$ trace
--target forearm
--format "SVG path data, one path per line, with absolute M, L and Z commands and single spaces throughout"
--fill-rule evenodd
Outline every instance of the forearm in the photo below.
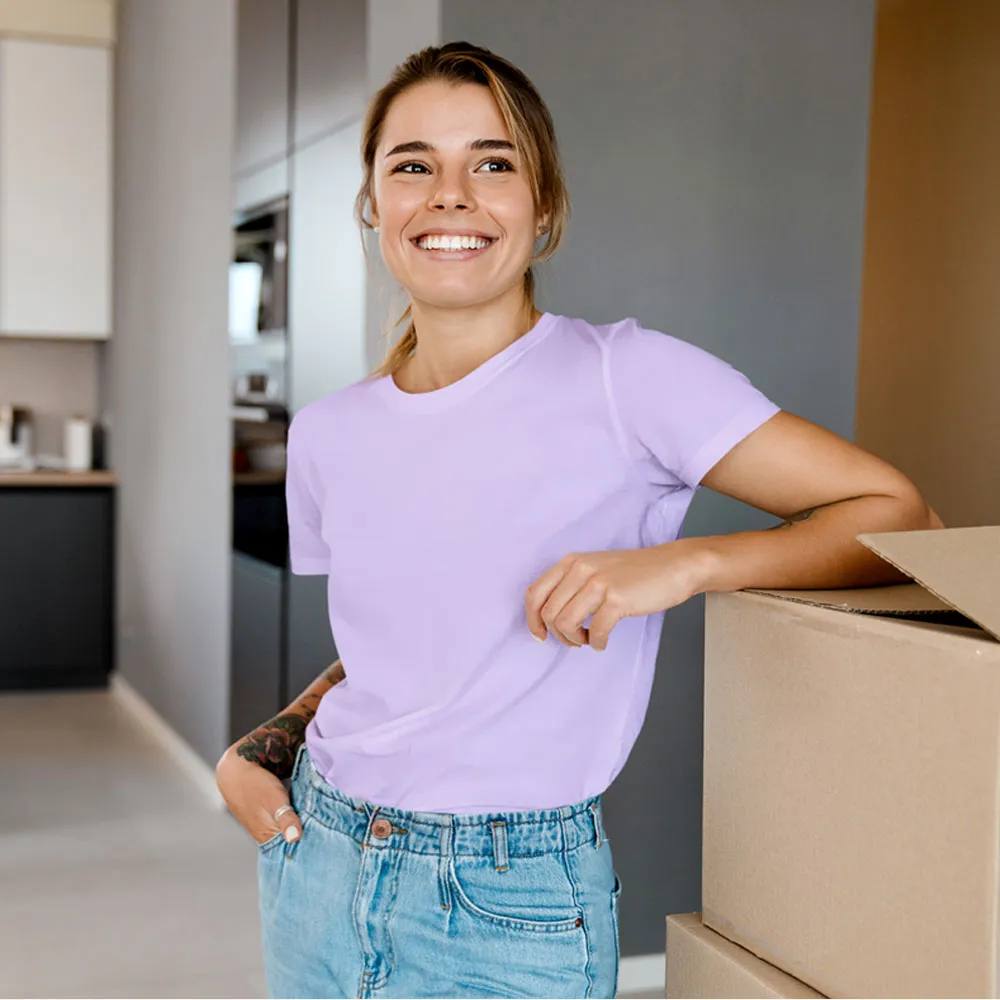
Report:
M 281 712 L 238 741 L 231 749 L 236 755 L 260 765 L 280 778 L 287 778 L 291 776 L 298 750 L 305 738 L 306 727 L 315 714 L 320 701 L 327 691 L 346 677 L 339 658 L 315 680 Z
M 701 589 L 697 592 L 732 591 L 748 588 L 785 589 L 832 589 L 862 587 L 906 582 L 910 579 L 855 540 L 858 534 L 943 528 L 941 521 L 919 496 L 904 498 L 876 495 L 849 499 L 801 513 L 771 529 L 683 540 L 696 547 L 701 558 Z

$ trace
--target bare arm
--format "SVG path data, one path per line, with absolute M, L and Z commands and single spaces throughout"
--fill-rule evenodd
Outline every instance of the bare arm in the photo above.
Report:
M 280 713 L 258 727 L 231 747 L 229 751 L 250 762 L 258 764 L 278 777 L 284 779 L 291 776 L 299 747 L 304 740 L 306 726 L 314 716 L 322 698 L 328 690 L 345 678 L 342 662 L 339 658 L 315 680 Z
M 745 588 L 812 589 L 864 587 L 908 582 L 909 578 L 855 540 L 863 533 L 940 529 L 945 526 L 907 477 L 890 465 L 822 427 L 783 411 L 760 427 L 729 452 L 702 480 L 710 488 L 784 519 L 778 530 L 751 531 L 689 540 L 684 543 L 709 555 L 702 591 L 731 591 Z

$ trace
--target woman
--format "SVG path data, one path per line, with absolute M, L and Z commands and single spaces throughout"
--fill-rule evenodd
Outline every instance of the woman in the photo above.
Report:
M 912 483 L 890 466 L 814 424 L 782 411 L 735 370 L 709 353 L 629 319 L 601 326 L 535 309 L 531 265 L 555 252 L 569 207 L 548 110 L 518 69 L 486 50 L 458 42 L 412 55 L 372 101 L 364 125 L 359 220 L 377 233 L 387 267 L 409 294 L 410 328 L 374 375 L 303 408 L 289 429 L 287 490 L 292 569 L 327 575 L 331 623 L 342 658 L 281 714 L 230 748 L 216 769 L 225 800 L 259 845 L 259 886 L 269 992 L 282 997 L 613 997 L 618 973 L 618 882 L 602 820 L 600 796 L 623 767 L 646 713 L 664 611 L 701 592 L 747 588 L 836 588 L 895 582 L 903 578 L 854 540 L 857 533 L 941 526 Z M 677 540 L 690 499 L 702 484 L 785 519 L 782 529 Z

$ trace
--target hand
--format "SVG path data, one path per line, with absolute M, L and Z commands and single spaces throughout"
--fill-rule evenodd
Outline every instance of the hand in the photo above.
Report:
M 249 833 L 256 843 L 261 844 L 280 832 L 284 832 L 286 841 L 296 840 L 301 834 L 301 822 L 295 811 L 285 811 L 276 822 L 273 815 L 280 806 L 291 803 L 281 779 L 260 765 L 237 756 L 234 743 L 225 753 L 216 766 L 216 781 L 226 803 L 232 813 Z
M 611 631 L 621 618 L 650 614 L 678 605 L 701 591 L 701 583 L 705 578 L 705 553 L 696 539 L 685 539 L 654 547 L 569 554 L 528 587 L 526 602 L 527 622 L 532 634 L 544 641 L 549 629 L 559 641 L 573 648 L 587 643 L 595 650 L 604 651 Z M 593 615 L 589 629 L 583 628 L 582 622 Z

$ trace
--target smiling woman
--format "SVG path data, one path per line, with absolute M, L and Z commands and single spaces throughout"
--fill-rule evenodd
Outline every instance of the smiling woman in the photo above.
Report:
M 275 996 L 613 997 L 617 989 L 619 883 L 603 824 L 601 796 L 623 768 L 646 715 L 664 614 L 699 592 L 755 586 L 836 588 L 892 581 L 894 572 L 854 540 L 858 533 L 941 526 L 912 484 L 893 468 L 822 428 L 782 410 L 740 372 L 700 347 L 627 318 L 604 325 L 536 309 L 532 267 L 553 254 L 565 231 L 569 205 L 549 111 L 524 73 L 486 49 L 458 42 L 409 56 L 371 101 L 362 132 L 363 183 L 355 204 L 361 227 L 376 229 L 384 262 L 409 296 L 408 329 L 371 376 L 300 409 L 289 428 L 287 494 L 292 572 L 328 575 L 328 610 L 346 680 L 308 692 L 249 742 L 267 745 L 270 726 L 285 766 L 296 753 L 290 803 L 268 794 L 268 811 L 291 840 L 273 834 L 258 853 L 268 990 Z M 786 519 L 785 530 L 680 539 L 690 500 L 705 485 Z M 246 768 L 230 768 L 227 802 L 252 798 Z

